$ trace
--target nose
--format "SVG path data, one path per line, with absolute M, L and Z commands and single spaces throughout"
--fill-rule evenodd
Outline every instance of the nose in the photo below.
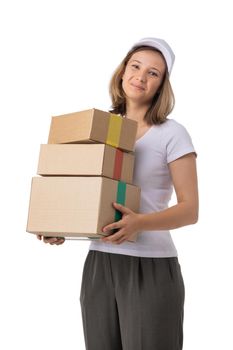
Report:
M 141 71 L 139 72 L 138 73 L 137 77 L 136 77 L 139 82 L 145 82 L 146 80 L 146 73 Z

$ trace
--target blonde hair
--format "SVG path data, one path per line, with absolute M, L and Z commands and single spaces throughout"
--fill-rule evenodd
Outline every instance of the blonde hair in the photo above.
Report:
M 163 123 L 174 108 L 175 100 L 174 94 L 170 83 L 168 70 L 166 69 L 161 85 L 154 97 L 151 104 L 146 113 L 143 119 L 150 125 Z M 112 102 L 112 108 L 110 112 L 118 114 L 125 115 L 126 111 L 126 98 L 122 86 L 122 77 L 124 73 L 126 65 L 134 53 L 140 51 L 146 50 L 150 50 L 158 52 L 162 55 L 159 51 L 151 47 L 147 46 L 141 46 L 128 52 L 128 53 L 121 63 L 117 68 L 114 73 L 110 81 L 109 91 Z

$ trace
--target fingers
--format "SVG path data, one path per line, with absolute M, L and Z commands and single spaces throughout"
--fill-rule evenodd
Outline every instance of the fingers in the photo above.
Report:
M 122 205 L 115 202 L 114 201 L 113 206 L 123 214 L 129 214 L 133 212 L 128 208 Z
M 124 230 L 120 230 L 115 233 L 111 234 L 108 236 L 101 238 L 101 240 L 107 243 L 109 243 L 120 244 L 126 240 L 126 237 L 124 233 Z
M 42 240 L 43 237 L 43 242 L 46 243 L 53 245 L 59 245 L 64 243 L 65 242 L 65 238 L 63 237 L 46 237 L 41 235 L 37 235 L 37 238 L 40 240 Z
M 57 242 L 56 244 L 59 245 L 63 244 L 65 242 L 65 238 L 64 237 L 60 237 Z
M 122 220 L 120 220 L 118 221 L 105 226 L 102 231 L 106 233 L 109 231 L 116 230 L 116 229 L 120 229 L 122 226 Z
M 46 243 L 53 244 L 57 242 L 58 238 L 56 237 L 45 237 L 44 235 L 43 239 L 44 243 Z
M 65 239 L 62 237 L 43 237 L 43 241 L 46 243 L 48 243 L 52 245 L 59 245 L 63 243 L 64 243 Z
M 60 237 L 58 241 L 57 240 L 57 245 L 63 244 L 65 242 L 65 238 L 64 237 Z
M 113 205 L 115 208 L 116 209 L 122 213 L 123 215 L 121 220 L 115 222 L 105 226 L 103 229 L 103 233 L 104 231 L 105 233 L 109 231 L 119 229 L 123 227 L 124 225 L 122 219 L 128 215 L 131 214 L 133 214 L 132 210 L 120 204 L 114 202 Z
M 61 237 L 56 237 L 56 241 L 53 240 L 53 242 L 48 242 L 52 245 L 60 245 L 64 243 L 65 242 L 65 238 Z

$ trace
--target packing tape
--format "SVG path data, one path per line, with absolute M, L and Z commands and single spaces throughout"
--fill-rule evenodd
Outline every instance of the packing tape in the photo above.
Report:
M 125 205 L 126 191 L 126 183 L 121 181 L 118 181 L 117 194 L 116 202 L 120 204 Z M 121 219 L 122 215 L 120 211 L 116 210 L 115 211 L 115 221 L 119 221 Z
M 123 151 L 122 151 L 118 149 L 116 149 L 115 156 L 114 168 L 113 173 L 113 179 L 120 180 L 121 178 L 122 169 L 123 157 Z
M 110 114 L 110 119 L 109 123 L 107 136 L 106 143 L 114 147 L 118 147 L 119 146 L 119 142 L 121 130 L 122 122 L 122 117 L 119 116 L 114 114 Z

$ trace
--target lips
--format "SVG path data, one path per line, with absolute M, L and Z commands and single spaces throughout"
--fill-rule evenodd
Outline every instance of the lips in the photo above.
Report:
M 131 84 L 131 86 L 136 88 L 140 90 L 145 90 L 145 88 L 143 86 L 135 84 Z

